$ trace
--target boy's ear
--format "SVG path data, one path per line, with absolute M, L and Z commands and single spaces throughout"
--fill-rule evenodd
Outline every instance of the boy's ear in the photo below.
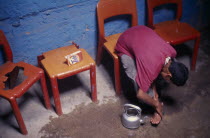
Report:
M 169 82 L 172 76 L 172 74 L 171 73 L 167 73 L 166 78 Z

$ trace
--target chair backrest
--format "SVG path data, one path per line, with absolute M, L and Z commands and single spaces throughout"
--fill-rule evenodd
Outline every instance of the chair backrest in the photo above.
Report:
M 3 47 L 3 51 L 4 51 L 6 57 L 6 61 L 9 61 L 13 62 L 13 54 L 10 46 L 3 31 L 1 29 L 0 32 L 0 47 Z
M 136 6 L 136 0 L 100 0 L 97 5 L 97 16 L 99 32 L 99 42 L 100 40 L 100 39 L 104 39 L 105 35 L 104 26 L 104 21 L 109 18 L 112 17 L 120 15 L 131 15 L 131 26 L 135 26 L 138 25 L 137 9 Z
M 176 15 L 176 20 L 180 20 L 182 13 L 182 0 L 147 0 L 147 5 L 148 15 L 147 20 L 148 18 L 148 26 L 152 28 L 154 27 L 153 24 L 154 26 L 153 19 L 153 14 L 154 8 L 165 4 L 176 4 L 177 8 Z

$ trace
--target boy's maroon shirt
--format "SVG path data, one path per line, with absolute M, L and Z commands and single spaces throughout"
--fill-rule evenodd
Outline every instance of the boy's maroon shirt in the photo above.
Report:
M 136 81 L 140 88 L 145 92 L 147 92 L 151 84 L 157 77 L 161 71 L 162 67 L 164 66 L 165 60 L 168 56 L 173 58 L 176 56 L 176 52 L 174 48 L 170 45 L 167 43 L 151 29 L 145 26 L 136 26 L 131 28 L 130 28 L 123 33 L 119 38 L 115 49 L 116 53 L 120 56 L 124 54 L 125 54 L 131 57 L 135 60 L 136 64 L 137 72 Z

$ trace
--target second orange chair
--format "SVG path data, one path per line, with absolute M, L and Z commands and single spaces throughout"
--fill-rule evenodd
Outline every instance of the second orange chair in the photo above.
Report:
M 136 5 L 136 0 L 100 0 L 97 5 L 97 12 L 98 28 L 99 32 L 98 36 L 99 40 L 98 43 L 97 60 L 97 64 L 99 65 L 101 61 L 103 50 L 106 50 L 110 54 L 114 61 L 115 88 L 117 96 L 118 94 L 119 96 L 121 92 L 120 73 L 120 63 L 119 58 L 115 52 L 115 46 L 118 39 L 121 34 L 122 33 L 114 34 L 109 36 L 105 36 L 105 30 L 104 28 L 105 20 L 115 16 L 124 15 L 130 15 L 131 17 L 131 26 L 135 26 L 138 25 L 138 21 Z

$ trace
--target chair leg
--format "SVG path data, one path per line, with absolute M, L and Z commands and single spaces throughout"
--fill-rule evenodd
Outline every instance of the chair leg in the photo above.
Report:
M 56 112 L 59 116 L 63 114 L 62 111 L 61 105 L 59 92 L 58 87 L 57 78 L 50 78 L 52 91 L 53 92 L 53 96 L 56 110 Z
M 119 58 L 114 58 L 114 68 L 115 80 L 115 84 L 116 94 L 119 95 L 121 94 L 121 88 L 120 73 L 120 65 Z
M 102 46 L 98 46 L 97 57 L 96 62 L 98 66 L 101 62 L 101 60 L 103 52 L 103 47 Z
M 44 100 L 46 108 L 49 109 L 51 108 L 50 100 L 47 88 L 45 76 L 44 71 L 40 72 L 40 81 L 42 89 Z
M 97 101 L 97 92 L 96 77 L 96 69 L 95 64 L 91 64 L 90 70 L 90 74 L 91 88 L 91 93 L 92 101 L 95 102 Z
M 15 98 L 10 99 L 9 101 L 11 105 L 15 116 L 19 126 L 22 133 L 22 134 L 26 135 L 28 133 L 24 122 L 21 114 L 17 103 Z
M 191 70 L 194 71 L 196 67 L 196 62 L 199 48 L 200 40 L 200 36 L 196 38 L 194 46 L 192 59 Z

